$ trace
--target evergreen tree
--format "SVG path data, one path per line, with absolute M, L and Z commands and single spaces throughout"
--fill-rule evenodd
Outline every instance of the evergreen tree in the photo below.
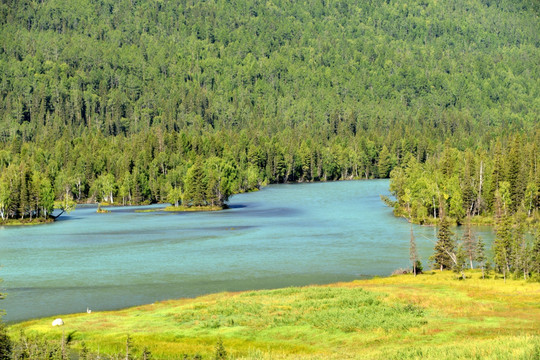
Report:
M 412 226 L 412 222 L 410 225 L 410 259 L 413 269 L 413 273 L 415 277 L 417 274 L 417 265 L 419 261 L 418 256 L 415 239 Z
M 220 338 L 219 338 L 216 344 L 215 355 L 215 360 L 223 360 L 227 359 L 227 352 L 223 344 L 223 340 Z
M 510 271 L 512 251 L 512 219 L 509 208 L 511 202 L 509 188 L 509 183 L 505 182 L 501 182 L 500 187 L 496 192 L 495 196 L 496 212 L 496 236 L 493 249 L 494 251 L 494 260 L 496 268 L 499 272 L 502 272 L 505 280 Z
M 484 274 L 486 266 L 486 261 L 487 259 L 485 253 L 485 245 L 481 237 L 478 237 L 477 245 L 475 250 L 475 260 L 480 266 L 482 270 L 482 276 L 483 280 L 485 278 L 485 274 Z
M 467 254 L 465 250 L 462 245 L 463 244 L 459 244 L 457 248 L 457 250 L 455 254 L 451 254 L 452 256 L 451 257 L 453 261 L 453 265 L 452 268 L 454 272 L 459 273 L 461 274 L 462 280 L 466 278 L 464 271 L 466 264 L 467 258 Z
M 150 350 L 146 347 L 144 347 L 142 354 L 142 360 L 152 360 L 152 354 Z
M 518 212 L 513 216 L 514 221 L 512 234 L 511 253 L 511 267 L 516 277 L 522 275 L 525 280 L 526 280 L 529 274 L 530 262 L 530 247 L 525 235 L 526 229 L 525 218 L 526 220 L 526 214 L 521 206 Z
M 474 269 L 473 261 L 477 252 L 478 241 L 474 232 L 472 229 L 470 216 L 468 216 L 467 219 L 464 232 L 462 238 L 463 247 L 469 261 L 470 269 Z
M 378 169 L 378 173 L 380 178 L 386 178 L 389 176 L 391 168 L 392 168 L 392 161 L 390 155 L 390 154 L 386 145 L 383 145 L 382 149 L 379 155 Z
M 521 202 L 526 184 L 523 180 L 522 168 L 522 163 L 524 152 L 522 148 L 520 136 L 516 135 L 511 144 L 507 158 L 506 165 L 506 179 L 509 184 L 509 189 L 511 201 L 508 206 L 511 213 L 515 212 Z
M 437 236 L 437 241 L 435 245 L 434 252 L 430 259 L 436 267 L 440 268 L 441 272 L 444 269 L 451 269 L 453 266 L 452 254 L 454 254 L 455 250 L 455 245 L 452 232 L 450 229 L 450 224 L 447 218 L 444 216 L 441 220 L 439 226 Z
M 537 226 L 533 244 L 532 243 L 532 248 L 530 253 L 531 255 L 531 272 L 537 276 L 539 279 L 540 277 L 540 227 Z
M 203 206 L 207 204 L 206 200 L 207 196 L 207 181 L 201 161 L 198 158 L 197 160 L 188 171 L 184 182 L 185 184 L 185 190 L 183 198 L 183 204 L 187 206 Z

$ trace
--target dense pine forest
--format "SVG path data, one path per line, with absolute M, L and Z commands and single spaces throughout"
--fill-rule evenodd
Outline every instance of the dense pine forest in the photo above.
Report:
M 510 192 L 512 212 L 522 204 L 529 214 L 538 210 L 540 181 L 537 150 L 540 107 L 540 40 L 539 3 L 533 0 L 469 0 L 335 1 L 311 0 L 304 2 L 281 1 L 39 0 L 3 0 L 0 5 L 0 208 L 2 219 L 47 218 L 57 206 L 65 208 L 72 202 L 101 202 L 120 204 L 166 202 L 188 206 L 223 205 L 231 194 L 252 190 L 268 183 L 388 177 L 393 168 L 393 188 L 402 209 L 406 206 L 419 221 L 438 216 L 443 199 L 448 213 L 460 222 L 468 214 L 493 214 L 501 183 Z

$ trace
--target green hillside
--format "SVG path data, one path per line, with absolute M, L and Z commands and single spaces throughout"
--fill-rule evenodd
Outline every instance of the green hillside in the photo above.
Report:
M 444 139 L 457 149 L 492 149 L 492 141 L 523 133 L 525 143 L 536 141 L 540 110 L 539 63 L 540 27 L 538 2 L 533 0 L 371 1 L 204 1 L 81 0 L 3 1 L 0 5 L 0 205 L 2 218 L 49 217 L 54 201 L 96 201 L 129 204 L 166 201 L 189 206 L 221 206 L 230 195 L 273 182 L 388 177 L 391 170 L 411 155 L 421 163 L 441 152 Z M 199 181 L 187 173 L 198 163 Z

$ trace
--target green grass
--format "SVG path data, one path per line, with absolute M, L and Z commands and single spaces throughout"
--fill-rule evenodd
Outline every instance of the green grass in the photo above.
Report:
M 163 208 L 143 209 L 138 209 L 134 211 L 138 213 L 158 212 L 162 211 L 175 212 L 183 212 L 216 211 L 223 210 L 223 207 L 217 206 L 195 206 L 191 207 L 183 206 L 168 206 Z
M 138 209 L 133 212 L 140 213 L 146 213 L 155 212 L 164 211 L 164 208 L 154 208 L 150 209 Z
M 8 219 L 4 221 L 0 220 L 0 226 L 29 226 L 45 224 L 54 222 L 54 218 L 46 218 L 48 219 L 40 218 L 34 218 L 30 220 L 29 218 L 24 218 L 26 219 Z
M 219 206 L 189 206 L 191 207 L 185 206 L 168 206 L 163 209 L 164 211 L 177 212 L 187 212 L 208 211 L 216 211 L 223 210 L 223 207 Z
M 231 358 L 276 359 L 340 359 L 344 358 L 391 359 L 538 359 L 540 355 L 540 284 L 520 280 L 480 279 L 480 272 L 468 272 L 469 279 L 462 281 L 456 280 L 456 275 L 447 272 L 416 276 L 405 275 L 321 286 L 207 295 L 194 299 L 173 300 L 117 311 L 77 314 L 63 316 L 65 333 L 72 332 L 76 348 L 82 340 L 92 349 L 107 353 L 121 352 L 125 345 L 126 334 L 130 334 L 137 348 L 149 347 L 156 359 L 176 358 L 180 354 L 201 354 L 209 358 L 213 354 L 217 339 L 221 338 Z M 50 339 L 60 339 L 62 330 L 51 326 L 53 317 L 11 325 L 10 330 L 15 337 L 21 329 L 30 334 L 39 333 Z

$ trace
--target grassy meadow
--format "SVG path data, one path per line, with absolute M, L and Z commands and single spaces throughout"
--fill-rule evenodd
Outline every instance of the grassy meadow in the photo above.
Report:
M 230 359 L 240 359 L 540 359 L 540 284 L 521 280 L 481 279 L 480 271 L 467 272 L 468 280 L 457 280 L 456 274 L 448 272 L 432 272 L 417 276 L 403 275 L 322 286 L 299 287 L 247 292 L 214 294 L 191 299 L 172 300 L 116 311 L 86 313 L 61 316 L 65 323 L 63 329 L 51 327 L 54 317 L 39 319 L 11 325 L 10 332 L 16 338 L 22 329 L 27 335 L 39 333 L 52 340 L 60 339 L 63 331 L 72 338 L 73 348 L 77 349 L 83 340 L 91 351 L 106 354 L 122 352 L 126 345 L 126 337 L 129 333 L 137 353 L 147 346 L 151 351 L 154 359 L 182 359 L 182 354 L 194 355 L 199 353 L 204 358 L 214 358 L 217 340 L 221 338 Z

